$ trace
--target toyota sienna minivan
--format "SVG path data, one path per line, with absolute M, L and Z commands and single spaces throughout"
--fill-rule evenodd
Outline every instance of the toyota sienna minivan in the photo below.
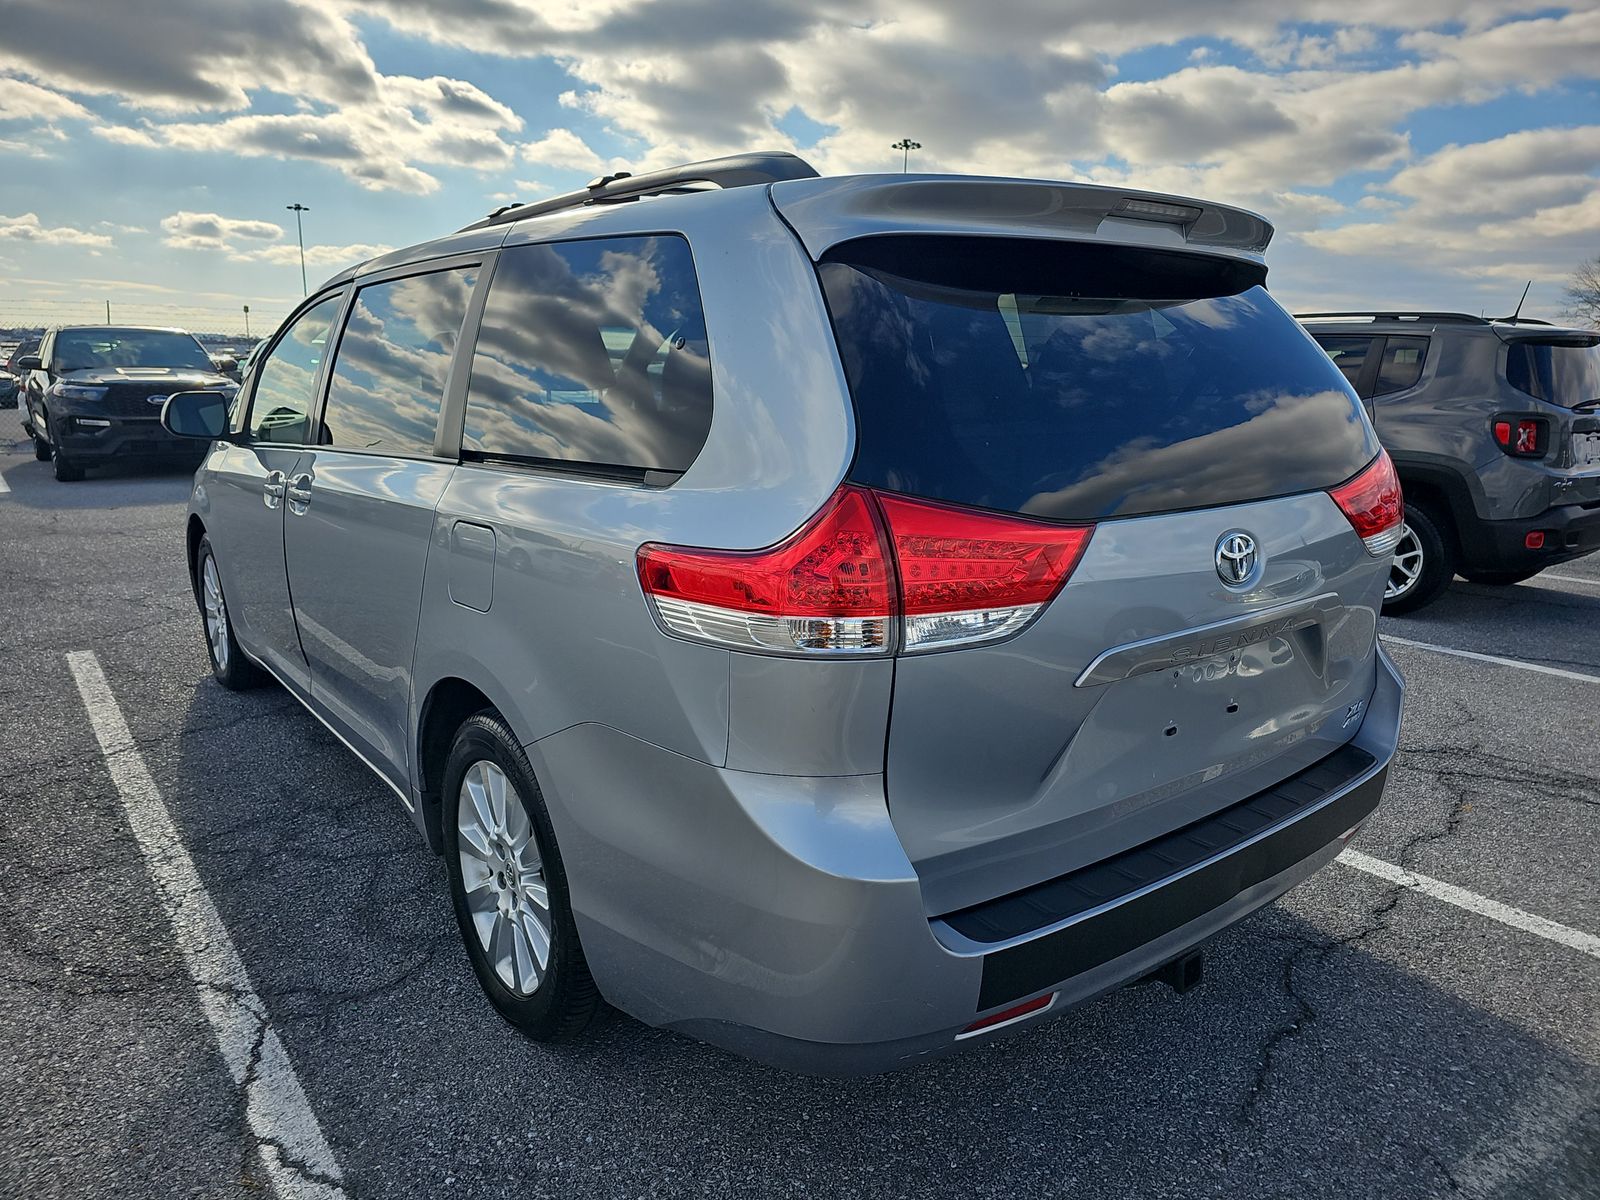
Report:
M 536 1039 L 572 1038 L 605 1002 L 645 1021 L 799 1071 L 848 1074 L 890 1068 L 991 1039 L 1133 980 L 1191 981 L 1201 943 L 1327 865 L 1376 806 L 1396 746 L 1403 682 L 1376 642 L 1377 616 L 1402 515 L 1400 488 L 1361 405 L 1336 366 L 1264 290 L 1267 222 L 1207 201 L 1080 184 L 951 176 L 820 177 L 798 158 L 774 153 L 601 179 L 579 193 L 500 211 L 453 235 L 346 270 L 311 296 L 251 361 L 238 394 L 183 392 L 163 409 L 170 431 L 214 440 L 194 481 L 186 547 L 216 679 L 230 689 L 276 678 L 391 787 L 442 857 L 468 957 L 493 1006 Z

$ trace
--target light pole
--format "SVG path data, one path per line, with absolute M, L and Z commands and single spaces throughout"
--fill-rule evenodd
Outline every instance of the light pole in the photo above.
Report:
M 244 330 L 246 339 L 250 338 L 249 321 L 249 315 L 250 309 L 248 304 L 243 304 Z
M 909 152 L 913 150 L 921 150 L 922 144 L 908 138 L 904 138 L 900 141 L 892 144 L 891 149 L 901 149 L 903 153 L 903 174 L 908 171 Z
M 299 202 L 286 206 L 286 210 L 292 211 L 296 214 L 297 230 L 297 238 L 299 243 L 300 263 L 302 275 L 303 295 L 308 292 L 305 262 L 302 221 L 301 213 L 311 210 Z

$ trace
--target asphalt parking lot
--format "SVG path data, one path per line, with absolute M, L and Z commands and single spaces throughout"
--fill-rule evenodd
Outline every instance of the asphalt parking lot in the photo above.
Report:
M 1404 868 L 1406 885 L 1340 863 L 1222 937 L 1209 951 L 1205 984 L 1181 998 L 1156 985 L 1119 991 L 1015 1039 L 896 1075 L 853 1081 L 798 1079 L 612 1015 L 583 1045 L 550 1049 L 522 1040 L 481 1000 L 451 918 L 442 863 L 425 852 L 394 795 L 282 691 L 230 694 L 212 682 L 181 555 L 186 472 L 132 471 L 61 485 L 17 443 L 0 452 L 0 922 L 0 1196 L 172 1197 L 294 1194 L 355 1197 L 930 1196 L 1600 1196 L 1600 607 L 1600 559 L 1567 564 L 1513 588 L 1458 584 L 1430 610 L 1383 626 L 1410 686 L 1400 758 L 1383 805 L 1353 846 L 1377 865 Z M 217 1006 L 240 1001 L 231 983 L 197 988 L 167 909 L 206 900 L 221 925 L 188 925 L 188 952 L 234 954 L 261 1005 L 249 1039 L 218 1048 Z M 130 822 L 128 763 L 142 762 L 194 874 L 160 881 Z M 279 1104 L 284 1080 L 296 1081 L 322 1151 L 306 1160 L 303 1129 L 273 1145 L 254 1106 Z M 85 664 L 101 672 L 133 747 L 105 756 L 86 706 Z

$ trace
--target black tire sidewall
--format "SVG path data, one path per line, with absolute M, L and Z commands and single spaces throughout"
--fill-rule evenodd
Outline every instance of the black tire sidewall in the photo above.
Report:
M 1407 503 L 1404 518 L 1416 538 L 1423 555 L 1423 567 L 1419 578 L 1412 589 L 1396 600 L 1383 602 L 1383 614 L 1393 616 L 1413 612 L 1433 602 L 1449 584 L 1456 570 L 1457 556 L 1453 541 L 1439 517 L 1424 505 Z
M 564 869 L 542 794 L 525 755 L 503 722 L 490 711 L 470 717 L 457 733 L 443 772 L 440 812 L 442 843 L 452 904 L 466 952 L 478 981 L 496 1010 L 509 1022 L 537 1040 L 560 1041 L 580 1033 L 594 1013 L 597 998 L 579 942 Z M 531 996 L 517 996 L 500 981 L 481 946 L 467 904 L 460 863 L 457 806 L 462 779 L 474 762 L 491 760 L 508 776 L 531 822 L 543 866 L 551 913 L 552 945 L 546 975 Z

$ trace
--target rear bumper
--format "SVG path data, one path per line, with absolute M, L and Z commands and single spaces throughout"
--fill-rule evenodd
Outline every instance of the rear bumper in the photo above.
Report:
M 1461 531 L 1463 557 L 1469 567 L 1476 570 L 1517 571 L 1557 564 L 1600 550 L 1600 503 L 1589 505 L 1576 504 L 1554 507 L 1535 517 L 1498 521 L 1483 521 Z M 1527 540 L 1530 533 L 1543 534 L 1543 545 L 1537 549 L 1528 549 Z
M 892 1069 L 1002 1036 L 1001 1030 L 958 1041 L 958 1035 L 984 1012 L 1054 992 L 1049 1009 L 1003 1030 L 1008 1033 L 1150 973 L 1289 890 L 1336 857 L 1348 832 L 1376 807 L 1398 738 L 1403 681 L 1379 650 L 1376 685 L 1361 729 L 1349 746 L 1324 760 L 1318 782 L 1262 803 L 1253 824 L 1240 815 L 1233 834 L 1192 826 L 1183 836 L 1212 843 L 1157 870 L 1088 906 L 1064 898 L 1073 890 L 1057 880 L 984 905 L 998 921 L 985 926 L 973 910 L 929 920 L 916 876 L 888 821 L 880 776 L 800 778 L 727 771 L 676 756 L 599 726 L 578 726 L 529 746 L 562 848 L 586 956 L 606 999 L 650 1024 L 667 1026 L 765 1062 L 806 1073 L 850 1075 Z M 1033 928 L 1018 929 L 1020 905 L 1034 908 Z

